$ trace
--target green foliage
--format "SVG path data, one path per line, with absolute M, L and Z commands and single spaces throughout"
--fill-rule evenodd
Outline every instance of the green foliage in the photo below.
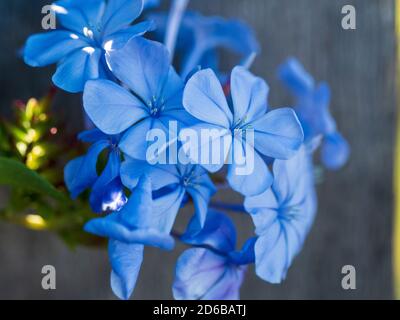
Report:
M 0 157 L 0 184 L 9 186 L 16 187 L 21 190 L 26 190 L 45 195 L 49 196 L 57 200 L 62 201 L 66 201 L 67 199 L 64 194 L 60 192 L 52 185 L 46 180 L 34 171 L 29 169 L 24 165 L 18 161 L 2 157 Z

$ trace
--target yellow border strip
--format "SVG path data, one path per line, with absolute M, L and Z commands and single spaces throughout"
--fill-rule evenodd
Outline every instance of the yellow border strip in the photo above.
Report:
M 394 227 L 393 234 L 393 261 L 394 283 L 394 289 L 395 299 L 400 299 L 400 111 L 400 94 L 397 94 L 397 102 L 398 106 L 397 115 L 397 121 L 396 140 L 394 166 L 394 185 L 395 207 Z M 400 88 L 400 0 L 395 0 L 395 24 L 397 57 L 396 62 L 396 92 L 400 92 L 397 88 Z

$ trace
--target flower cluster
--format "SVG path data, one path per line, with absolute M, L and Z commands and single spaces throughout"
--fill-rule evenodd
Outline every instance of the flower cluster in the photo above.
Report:
M 279 77 L 296 97 L 295 108 L 269 108 L 268 103 L 269 88 L 264 80 L 252 74 L 248 69 L 260 49 L 253 31 L 243 22 L 215 17 L 205 17 L 195 12 L 173 12 L 187 5 L 188 0 L 175 0 L 170 13 L 150 13 L 147 20 L 136 23 L 144 9 L 157 7 L 158 1 L 126 0 L 60 0 L 53 4 L 60 25 L 60 29 L 29 37 L 24 50 L 24 59 L 30 66 L 43 66 L 58 62 L 58 68 L 52 80 L 57 87 L 70 92 L 83 92 L 83 105 L 86 114 L 95 127 L 80 134 L 79 139 L 91 145 L 86 154 L 71 161 L 65 166 L 65 183 L 73 198 L 90 189 L 90 206 L 99 216 L 84 225 L 87 232 L 109 239 L 109 255 L 112 268 L 111 285 L 114 292 L 120 299 L 127 299 L 132 295 L 142 262 L 144 249 L 147 245 L 170 251 L 178 240 L 192 247 L 184 252 L 177 261 L 173 292 L 175 299 L 238 299 L 247 266 L 254 263 L 258 277 L 271 283 L 278 283 L 283 280 L 294 258 L 299 252 L 310 229 L 317 209 L 314 176 L 313 153 L 321 146 L 322 163 L 328 168 L 337 169 L 346 163 L 350 149 L 340 134 L 328 109 L 330 88 L 325 84 L 317 85 L 296 60 L 291 59 L 279 69 Z M 244 197 L 244 205 L 239 207 L 253 219 L 255 234 L 238 250 L 234 224 L 225 212 L 217 212 L 212 200 L 220 185 L 229 186 Z M 218 57 L 221 47 L 241 55 L 242 60 L 228 75 L 219 68 Z M 193 203 L 194 215 L 184 234 L 179 236 L 173 229 L 178 213 L 188 203 Z M 179 57 L 176 69 L 172 63 L 175 48 Z M 218 203 L 219 209 L 232 209 L 234 205 Z M 154 31 L 152 41 L 143 37 L 150 31 Z M 165 46 L 160 40 L 164 38 L 168 40 Z M 169 137 L 159 143 L 162 135 Z

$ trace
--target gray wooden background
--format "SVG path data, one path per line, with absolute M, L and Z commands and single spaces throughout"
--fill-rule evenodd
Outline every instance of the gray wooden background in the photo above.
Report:
M 319 188 L 319 210 L 316 222 L 303 250 L 291 268 L 286 281 L 280 285 L 271 285 L 258 280 L 251 268 L 242 289 L 242 299 L 319 299 L 392 298 L 392 262 L 391 253 L 393 197 L 392 190 L 393 153 L 395 122 L 395 63 L 394 0 L 192 0 L 190 7 L 210 14 L 241 18 L 253 26 L 262 45 L 263 53 L 254 64 L 253 71 L 265 78 L 271 86 L 271 105 L 289 105 L 291 100 L 275 78 L 275 68 L 288 56 L 296 55 L 319 80 L 327 80 L 332 85 L 333 99 L 332 108 L 340 128 L 351 144 L 352 154 L 350 163 L 339 173 L 326 173 L 324 182 Z M 80 248 L 73 252 L 69 251 L 59 239 L 50 234 L 25 230 L 19 227 L 0 223 L 0 298 L 69 299 L 104 299 L 113 298 L 109 285 L 109 266 L 106 251 Z M 48 1 L 36 0 L 0 0 L 0 109 L 6 114 L 12 99 L 41 95 L 46 91 L 53 68 L 32 69 L 24 65 L 15 54 L 28 35 L 40 29 L 40 8 Z M 146 250 L 145 260 L 134 297 L 138 299 L 171 299 L 171 286 L 176 258 L 182 247 L 171 254 L 151 249 Z M 69 130 L 74 131 L 80 124 L 73 115 L 81 108 L 80 97 L 64 94 L 58 97 L 57 107 L 70 121 Z M 50 292 L 41 290 L 41 266 L 51 264 L 57 268 L 57 290 Z M 346 4 L 353 4 L 357 11 L 357 31 L 346 31 L 341 28 L 341 7 Z M 357 290 L 345 292 L 341 287 L 341 267 L 347 264 L 355 265 L 357 273 Z M 242 236 L 252 228 L 246 216 L 235 217 Z M 224 194 L 224 198 L 238 200 L 233 194 Z

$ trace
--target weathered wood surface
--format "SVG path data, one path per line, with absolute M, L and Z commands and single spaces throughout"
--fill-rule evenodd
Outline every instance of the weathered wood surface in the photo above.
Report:
M 286 281 L 281 285 L 269 285 L 256 278 L 251 268 L 242 290 L 242 299 L 341 298 L 392 298 L 391 246 L 393 201 L 392 188 L 393 151 L 395 120 L 395 61 L 394 6 L 393 0 L 192 0 L 191 7 L 209 14 L 241 18 L 254 27 L 262 44 L 263 53 L 252 69 L 267 80 L 271 87 L 270 101 L 272 105 L 288 105 L 291 101 L 275 77 L 275 68 L 288 56 L 297 55 L 317 79 L 326 80 L 332 85 L 333 98 L 332 107 L 340 128 L 352 145 L 351 162 L 340 173 L 326 173 L 324 184 L 319 187 L 319 210 L 316 222 L 303 250 L 290 270 Z M 0 224 L 0 298 L 112 298 L 108 279 L 109 267 L 105 251 L 80 248 L 72 253 L 53 235 L 28 231 L 10 225 Z M 1 112 L 6 111 L 12 99 L 44 94 L 52 68 L 34 70 L 26 66 L 14 55 L 27 36 L 40 28 L 40 9 L 47 1 L 35 0 L 0 1 L 0 44 L 0 64 Z M 146 251 L 145 260 L 135 294 L 136 299 L 172 298 L 170 286 L 179 249 L 172 254 L 150 249 Z M 72 115 L 79 113 L 80 101 L 78 96 L 63 95 L 58 101 L 58 107 L 71 121 L 71 130 L 79 126 Z M 57 290 L 48 293 L 41 289 L 41 266 L 51 264 L 57 267 Z M 357 10 L 357 31 L 344 31 L 341 27 L 341 7 L 346 4 L 354 4 Z M 344 291 L 341 287 L 341 267 L 347 264 L 355 265 L 357 272 L 357 291 Z M 236 218 L 242 235 L 252 226 L 245 216 Z M 229 194 L 222 197 L 237 200 L 234 195 Z

